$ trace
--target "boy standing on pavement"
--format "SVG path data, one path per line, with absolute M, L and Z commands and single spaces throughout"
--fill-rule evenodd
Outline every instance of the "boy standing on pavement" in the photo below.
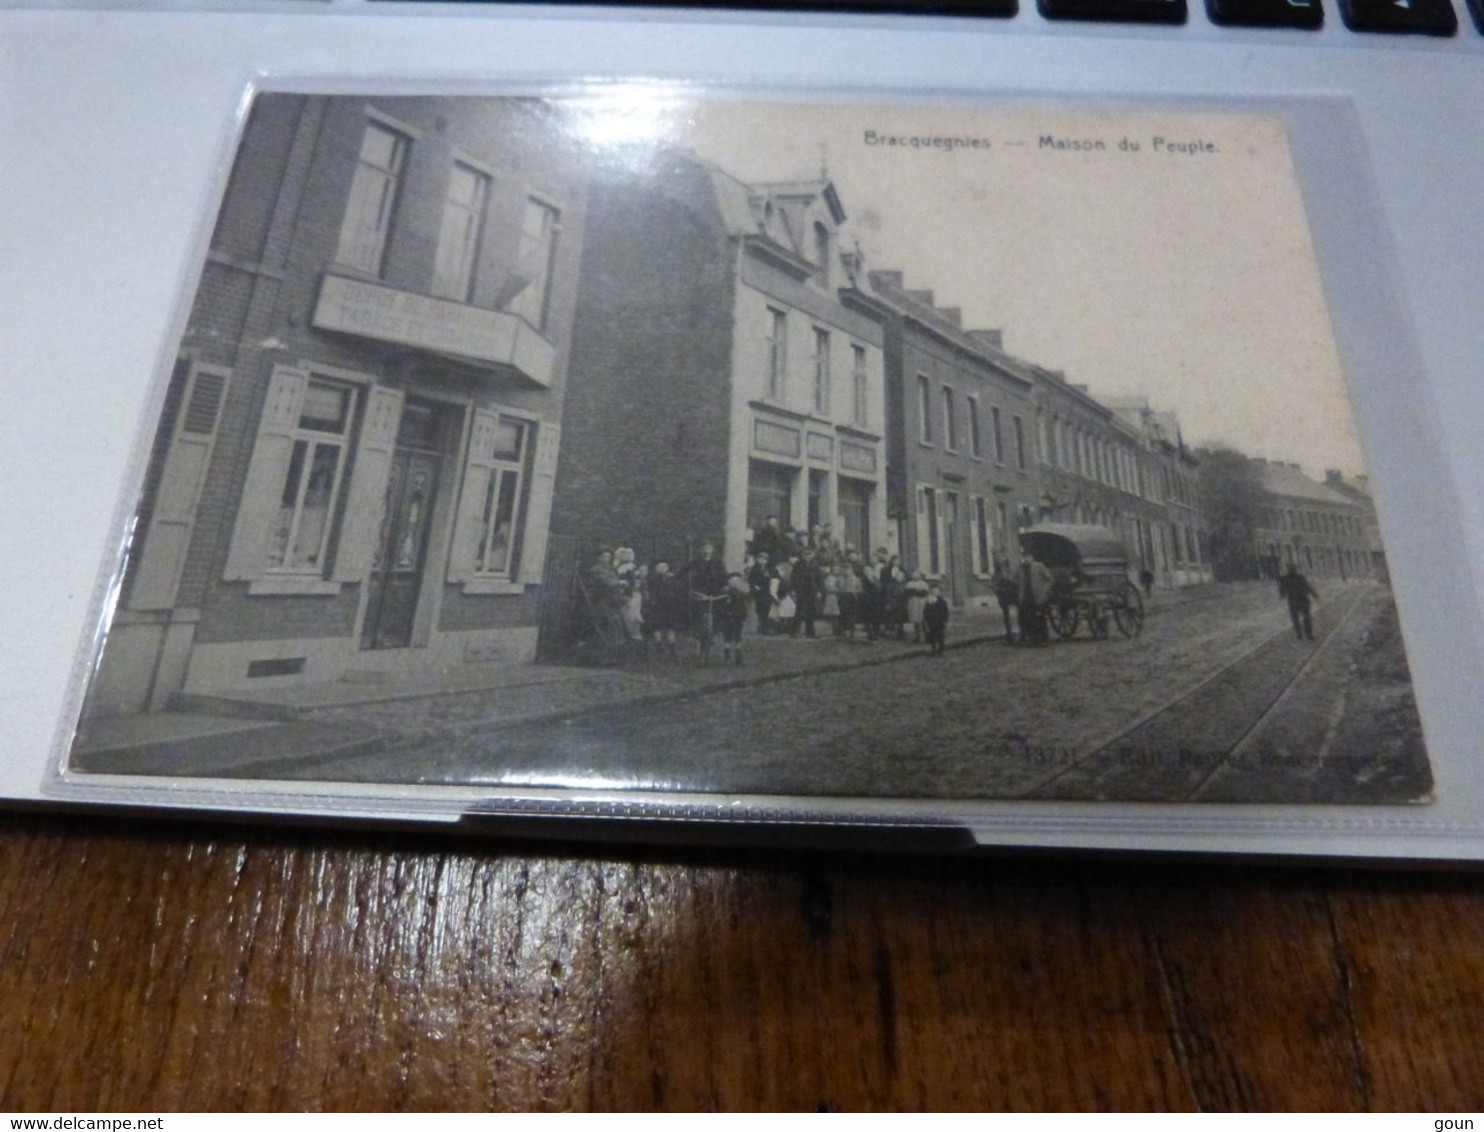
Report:
M 931 649 L 931 655 L 940 655 L 944 650 L 946 639 L 946 630 L 950 614 L 949 603 L 942 595 L 939 587 L 935 585 L 931 587 L 923 613 L 923 629 L 925 638 Z

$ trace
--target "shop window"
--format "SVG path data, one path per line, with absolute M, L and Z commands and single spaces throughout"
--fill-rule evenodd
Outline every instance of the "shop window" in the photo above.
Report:
M 253 593 L 333 593 L 340 583 L 363 578 L 375 546 L 402 397 L 399 391 L 355 384 L 280 365 L 272 375 L 233 532 L 224 579 L 254 581 Z
M 322 575 L 330 538 L 332 519 L 343 479 L 356 398 L 354 387 L 312 379 L 306 388 L 286 472 L 281 483 L 277 514 L 269 542 L 266 564 L 269 570 Z
M 367 122 L 340 231 L 336 259 L 337 263 L 371 275 L 381 275 L 409 145 L 409 138 L 378 122 Z
M 475 272 L 491 179 L 488 175 L 461 162 L 453 162 L 435 256 L 432 294 L 461 302 L 470 302 L 475 282 Z
M 839 509 L 847 544 L 854 546 L 864 554 L 869 552 L 872 536 L 869 517 L 874 488 L 872 484 L 840 477 L 838 488 Z
M 480 531 L 472 567 L 474 575 L 508 578 L 512 572 L 524 454 L 529 426 L 523 422 L 500 416 L 494 424 L 492 449 L 484 484 L 484 500 L 480 518 Z
M 508 309 L 523 318 L 537 331 L 544 331 L 547 317 L 548 297 L 560 228 L 560 213 L 554 208 L 531 197 L 526 202 L 515 269 L 525 284 L 510 303 Z
M 542 581 L 560 428 L 552 423 L 533 421 L 489 408 L 475 410 L 461 486 L 448 579 L 463 584 L 466 593 L 497 593 Z
M 750 530 L 763 530 L 769 517 L 777 517 L 782 529 L 792 528 L 792 501 L 795 470 L 785 467 L 752 460 L 749 467 L 747 521 Z

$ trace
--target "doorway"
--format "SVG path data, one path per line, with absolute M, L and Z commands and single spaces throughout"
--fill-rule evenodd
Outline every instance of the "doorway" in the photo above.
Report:
M 368 604 L 360 641 L 362 649 L 389 649 L 410 647 L 423 586 L 428 541 L 442 461 L 443 414 L 435 403 L 408 398 L 404 405 L 390 467 L 381 526 L 368 582 Z

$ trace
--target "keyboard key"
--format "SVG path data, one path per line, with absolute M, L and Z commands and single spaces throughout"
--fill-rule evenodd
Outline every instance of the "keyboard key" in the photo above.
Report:
M 1451 36 L 1457 32 L 1457 19 L 1450 0 L 1338 0 L 1343 23 L 1353 31 Z
M 1048 19 L 1056 19 L 1183 24 L 1187 18 L 1186 0 L 1038 0 L 1038 8 L 1042 16 Z
M 1324 14 L 1320 0 L 1206 0 L 1208 13 L 1213 23 L 1227 25 L 1316 29 L 1323 25 Z

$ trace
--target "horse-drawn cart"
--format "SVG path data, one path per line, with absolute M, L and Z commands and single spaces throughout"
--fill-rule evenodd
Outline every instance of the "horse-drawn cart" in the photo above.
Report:
M 1020 546 L 1048 568 L 1055 579 L 1045 611 L 1050 629 L 1060 637 L 1070 637 L 1085 623 L 1094 638 L 1108 637 L 1110 620 L 1124 637 L 1135 637 L 1141 632 L 1144 618 L 1143 600 L 1137 586 L 1130 580 L 1128 559 L 1123 544 L 1114 531 L 1099 526 L 1046 523 L 1020 531 Z

